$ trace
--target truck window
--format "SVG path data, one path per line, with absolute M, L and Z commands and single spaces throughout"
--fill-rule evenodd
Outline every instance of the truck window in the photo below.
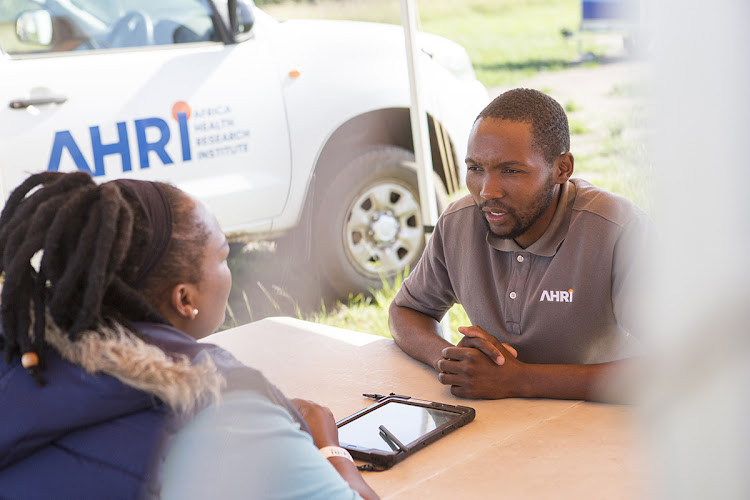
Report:
M 0 8 L 0 44 L 5 52 L 11 55 L 26 55 L 73 51 L 144 47 L 221 40 L 213 12 L 207 0 L 115 0 L 107 3 L 96 0 L 11 0 Z

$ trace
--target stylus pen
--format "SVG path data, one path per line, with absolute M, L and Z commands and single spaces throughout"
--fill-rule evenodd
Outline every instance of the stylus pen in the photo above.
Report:
M 396 444 L 394 444 L 392 440 L 386 436 L 386 434 L 381 431 L 379 431 L 379 435 L 383 441 L 387 444 L 390 449 L 395 452 L 400 452 L 400 450 Z
M 392 391 L 388 396 L 375 393 L 371 394 L 367 393 L 362 393 L 363 396 L 371 399 L 380 400 L 390 396 L 391 397 L 396 397 L 404 399 L 412 399 L 408 396 L 396 394 L 395 395 Z
M 396 444 L 401 451 L 407 451 L 406 447 L 383 425 L 379 426 L 380 431 L 388 437 L 392 442 Z

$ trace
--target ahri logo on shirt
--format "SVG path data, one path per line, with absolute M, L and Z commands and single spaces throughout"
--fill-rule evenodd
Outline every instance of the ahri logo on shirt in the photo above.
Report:
M 570 289 L 566 291 L 548 290 L 543 290 L 539 301 L 560 302 L 572 302 L 573 298 L 573 289 Z

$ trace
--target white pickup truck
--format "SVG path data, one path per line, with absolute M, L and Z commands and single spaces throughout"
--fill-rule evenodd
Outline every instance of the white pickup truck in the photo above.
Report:
M 307 255 L 338 294 L 364 290 L 417 260 L 423 248 L 423 222 L 420 213 L 409 116 L 409 90 L 403 33 L 399 26 L 336 21 L 277 21 L 246 0 L 3 0 L 0 9 L 0 192 L 5 198 L 31 171 L 88 171 L 99 181 L 125 177 L 169 181 L 203 201 L 212 209 L 229 237 L 274 238 L 290 232 L 304 238 Z M 466 139 L 474 118 L 487 101 L 487 91 L 476 79 L 465 49 L 447 39 L 420 33 L 419 42 L 425 106 L 429 115 L 433 162 L 442 193 L 454 191 L 461 184 Z

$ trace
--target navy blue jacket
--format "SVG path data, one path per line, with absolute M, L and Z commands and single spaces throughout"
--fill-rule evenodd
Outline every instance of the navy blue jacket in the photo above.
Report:
M 126 499 L 159 498 L 160 469 L 171 437 L 178 431 L 181 424 L 165 404 L 153 395 L 133 388 L 108 375 L 89 375 L 81 368 L 62 359 L 51 347 L 46 353 L 45 387 L 38 387 L 16 359 L 9 365 L 0 357 L 0 499 Z M 305 430 L 309 430 L 294 406 L 256 370 L 243 365 L 226 351 L 214 345 L 198 342 L 171 326 L 140 322 L 137 327 L 142 339 L 167 352 L 185 354 L 195 362 L 208 354 L 227 381 L 227 390 L 262 386 L 271 400 L 287 409 Z
M 0 428 L 0 499 L 93 499 L 114 498 L 131 499 L 158 496 L 159 483 L 158 472 L 172 424 L 171 413 L 165 405 L 151 395 L 128 386 L 108 375 L 89 375 L 78 366 L 64 360 L 50 347 L 45 354 L 46 366 L 43 374 L 47 384 L 41 388 L 36 385 L 16 358 L 10 365 L 0 358 L 0 412 L 2 416 Z

